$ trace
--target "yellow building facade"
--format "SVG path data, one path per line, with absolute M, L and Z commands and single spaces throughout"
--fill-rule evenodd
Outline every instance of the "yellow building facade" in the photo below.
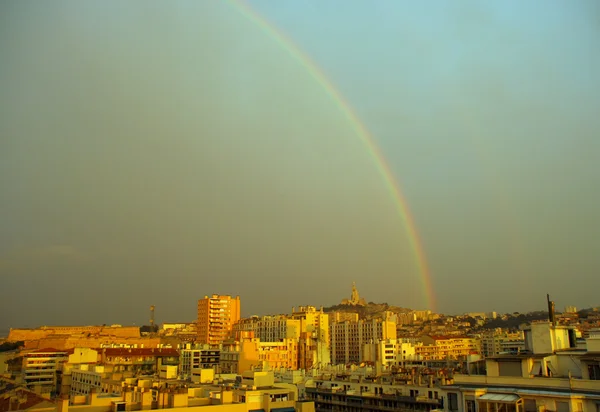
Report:
M 360 363 L 364 361 L 364 344 L 373 343 L 389 339 L 396 339 L 396 323 L 391 321 L 379 319 L 372 320 L 361 320 L 349 322 L 332 323 L 330 328 L 331 346 L 331 363 L 335 365 L 340 364 Z
M 213 295 L 210 297 L 206 296 L 202 299 L 198 301 L 198 313 L 197 324 L 198 342 L 213 345 L 217 345 L 228 339 L 231 336 L 233 325 L 240 320 L 240 300 L 239 296 L 233 297 L 226 295 Z
M 478 338 L 462 336 L 423 336 L 421 340 L 423 344 L 415 347 L 416 355 L 418 359 L 425 360 L 454 359 L 452 360 L 465 359 L 468 355 L 481 354 L 481 342 Z

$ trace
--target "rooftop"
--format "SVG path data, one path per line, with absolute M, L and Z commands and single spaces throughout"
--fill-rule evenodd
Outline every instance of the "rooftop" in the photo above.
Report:
M 104 348 L 101 352 L 107 356 L 145 356 L 164 357 L 179 356 L 179 350 L 172 348 Z

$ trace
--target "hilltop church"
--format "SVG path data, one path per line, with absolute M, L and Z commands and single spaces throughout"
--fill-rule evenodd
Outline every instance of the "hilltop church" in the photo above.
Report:
M 356 286 L 355 282 L 353 282 L 352 289 L 352 293 L 350 299 L 343 299 L 341 303 L 343 305 L 362 306 L 366 306 L 367 304 L 365 299 L 360 297 L 357 289 Z

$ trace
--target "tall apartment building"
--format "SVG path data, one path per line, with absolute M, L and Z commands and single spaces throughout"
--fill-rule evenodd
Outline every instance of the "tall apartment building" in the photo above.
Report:
M 313 359 L 309 362 L 305 363 L 302 367 L 307 369 L 316 366 L 330 364 L 330 330 L 329 315 L 323 312 L 323 307 L 319 311 L 313 306 L 301 306 L 292 310 L 291 318 L 300 321 L 301 331 L 306 334 L 303 335 L 305 349 L 312 352 L 312 356 L 306 356 L 304 360 Z
M 524 350 L 525 345 L 524 340 L 524 336 L 522 331 L 511 332 L 500 329 L 496 329 L 483 335 L 481 339 L 481 345 L 482 353 L 485 357 L 496 356 L 496 355 L 510 353 L 515 354 Z
M 214 294 L 210 297 L 206 296 L 202 299 L 198 301 L 198 324 L 197 328 L 198 336 L 198 342 L 213 345 L 217 345 L 229 338 L 232 332 L 232 326 L 240 320 L 240 300 L 239 296 L 234 297 L 223 295 L 216 295 Z
M 349 322 L 336 323 L 332 323 L 330 328 L 331 348 L 331 363 L 334 365 L 340 364 L 359 363 L 365 360 L 363 353 L 365 344 L 375 343 L 383 340 L 392 339 L 396 339 L 396 323 L 387 320 L 377 319 L 372 320 L 361 320 Z
M 330 341 L 329 334 L 329 315 L 322 310 L 318 310 L 312 306 L 301 306 L 292 309 L 292 315 L 265 316 L 243 319 L 233 326 L 233 335 L 236 339 L 245 334 L 250 333 L 262 342 L 278 342 L 288 339 L 294 339 L 298 344 L 298 368 L 309 369 L 321 365 L 330 364 L 329 345 Z
M 68 360 L 68 353 L 65 351 L 60 351 L 53 349 L 42 349 L 26 354 L 23 358 L 23 379 L 25 384 L 28 388 L 33 389 L 38 393 L 48 393 L 57 392 L 61 382 L 63 364 Z

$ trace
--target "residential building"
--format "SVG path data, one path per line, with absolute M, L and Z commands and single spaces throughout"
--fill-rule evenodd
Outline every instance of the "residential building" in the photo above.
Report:
M 278 342 L 293 338 L 298 346 L 298 358 L 295 362 L 298 368 L 309 369 L 321 365 L 329 363 L 329 315 L 322 310 L 318 310 L 312 306 L 302 306 L 292 309 L 292 315 L 285 315 L 244 318 L 232 327 L 236 338 L 242 333 L 251 333 L 262 342 Z
M 359 317 L 358 313 L 350 312 L 344 312 L 337 311 L 333 312 L 329 312 L 329 319 L 330 323 L 337 322 L 354 321 L 358 321 Z
M 179 349 L 180 355 L 179 362 L 179 370 L 181 378 L 188 379 L 192 377 L 195 372 L 200 370 L 211 369 L 215 371 L 219 371 L 220 352 L 221 352 L 220 348 L 205 344 L 185 344 Z
M 101 354 L 101 363 L 111 367 L 113 372 L 126 372 L 132 376 L 139 374 L 154 374 L 160 371 L 161 366 L 166 365 L 175 366 L 179 365 L 179 353 L 176 349 L 170 348 L 103 348 Z
M 445 394 L 444 390 L 430 379 L 416 382 L 413 376 L 380 376 L 349 375 L 344 373 L 339 375 L 321 376 L 315 377 L 311 385 L 306 387 L 305 391 L 307 399 L 315 402 L 315 410 L 366 411 L 431 411 L 443 409 Z
M 233 337 L 237 336 L 241 332 L 253 332 L 254 336 L 264 342 L 274 342 L 283 339 L 293 338 L 298 339 L 302 331 L 302 321 L 299 319 L 293 319 L 285 315 L 279 315 L 275 316 L 266 316 L 260 317 L 254 316 L 250 318 L 242 319 L 233 326 Z
M 481 338 L 481 352 L 483 356 L 488 357 L 508 353 L 518 353 L 524 350 L 525 346 L 523 331 L 515 331 L 513 332 L 500 329 L 496 329 L 484 334 Z
M 447 410 L 454 412 L 485 412 L 489 411 L 526 412 L 554 411 L 559 412 L 597 412 L 600 402 L 600 338 L 592 335 L 586 339 L 586 349 L 577 348 L 574 329 L 563 326 L 558 326 L 552 322 L 535 322 L 523 330 L 525 338 L 525 350 L 518 354 L 497 355 L 486 359 L 486 375 L 455 375 L 453 383 L 445 387 L 448 393 L 448 401 Z
M 478 338 L 465 336 L 433 336 L 425 335 L 421 339 L 424 345 L 416 346 L 416 356 L 420 359 L 425 360 L 452 359 L 456 360 L 461 359 L 466 359 L 470 355 L 481 354 L 480 341 Z
M 68 359 L 68 352 L 50 348 L 33 351 L 28 353 L 23 356 L 23 366 L 22 370 L 23 378 L 26 387 L 37 393 L 44 394 L 54 394 L 58 393 L 62 380 L 62 371 L 63 365 Z
M 260 369 L 265 370 L 279 369 L 284 368 L 293 370 L 298 369 L 298 340 L 294 339 L 283 339 L 278 342 L 262 342 L 258 339 L 253 337 L 252 332 L 242 332 L 242 336 L 237 340 L 233 340 L 223 343 L 221 351 L 220 364 L 220 371 L 223 373 L 233 373 L 240 374 L 247 371 Z
M 363 352 L 365 344 L 390 339 L 396 339 L 396 323 L 390 321 L 379 319 L 361 320 L 350 322 L 332 323 L 330 328 L 331 346 L 331 363 L 334 365 L 340 364 L 359 363 L 364 360 Z
M 119 391 L 101 393 L 93 389 L 85 396 L 81 395 L 75 396 L 73 400 L 65 399 L 59 400 L 57 404 L 34 412 L 69 412 L 70 408 L 79 412 L 113 412 L 162 409 L 184 411 L 191 409 L 195 411 L 205 411 L 244 412 L 261 410 L 267 412 L 285 412 L 289 411 L 306 412 L 315 412 L 314 403 L 309 401 L 298 401 L 298 388 L 294 385 L 283 383 L 275 383 L 272 372 L 249 372 L 242 373 L 237 381 L 227 384 L 200 383 L 194 384 L 152 379 L 127 379 L 119 384 Z
M 69 394 L 71 402 L 74 402 L 76 396 L 86 396 L 94 391 L 101 394 L 103 391 L 103 380 L 105 369 L 103 365 L 95 365 L 93 366 L 85 366 L 79 369 L 75 369 L 71 370 L 71 382 Z
M 408 361 L 416 360 L 416 349 L 414 345 L 401 339 L 387 339 L 373 343 L 366 343 L 363 350 L 363 360 L 367 362 L 372 362 L 384 369 L 394 366 L 403 366 Z
M 97 364 L 99 360 L 99 351 L 89 348 L 75 348 L 68 351 L 68 359 L 63 363 L 62 370 L 62 377 L 61 381 L 60 394 L 69 394 L 72 382 L 72 370 L 86 369 L 90 366 Z
M 206 296 L 202 299 L 198 301 L 198 317 L 197 322 L 198 342 L 213 345 L 217 345 L 228 339 L 231 335 L 233 325 L 240 320 L 240 300 L 239 296 L 234 297 L 223 295 L 213 295 L 210 297 Z
M 323 312 L 322 306 L 319 311 L 313 306 L 301 306 L 292 310 L 291 319 L 300 320 L 300 331 L 307 334 L 302 336 L 304 336 L 305 342 L 305 349 L 308 348 L 312 351 L 312 355 L 305 357 L 303 366 L 307 369 L 319 365 L 326 365 L 330 363 L 330 328 L 329 315 Z M 307 359 L 310 359 L 310 365 Z

